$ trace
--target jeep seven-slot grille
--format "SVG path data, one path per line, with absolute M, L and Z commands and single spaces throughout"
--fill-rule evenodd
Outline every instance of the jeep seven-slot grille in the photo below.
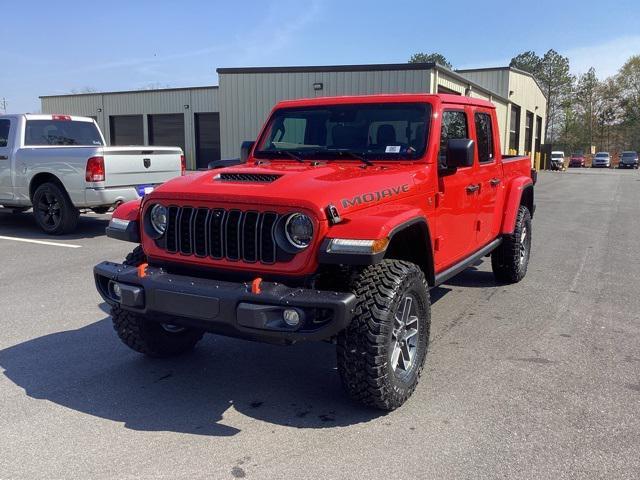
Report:
M 227 210 L 218 208 L 214 209 L 170 206 L 166 234 L 166 250 L 171 253 L 176 253 L 236 261 L 272 263 L 276 261 L 275 229 L 279 215 L 274 212 L 243 211 L 235 209 Z
M 282 176 L 278 174 L 266 174 L 244 173 L 238 173 L 229 172 L 225 173 L 222 173 L 214 177 L 220 181 L 235 182 L 269 183 L 273 182 Z

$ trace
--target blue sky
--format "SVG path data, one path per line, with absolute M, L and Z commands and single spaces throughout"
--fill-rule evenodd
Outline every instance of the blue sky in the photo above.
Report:
M 405 62 L 416 51 L 440 51 L 458 68 L 503 65 L 521 51 L 534 50 L 542 54 L 551 47 L 570 57 L 573 73 L 581 73 L 593 65 L 601 77 L 613 74 L 631 54 L 640 54 L 640 1 L 554 0 L 449 2 L 426 0 L 399 0 L 382 2 L 337 0 L 259 1 L 118 1 L 99 2 L 81 1 L 0 0 L 2 15 L 0 38 L 2 65 L 0 72 L 0 100 L 5 97 L 11 112 L 35 111 L 39 109 L 38 95 L 67 93 L 88 87 L 99 90 L 135 89 L 150 85 L 174 87 L 217 84 L 216 67 Z

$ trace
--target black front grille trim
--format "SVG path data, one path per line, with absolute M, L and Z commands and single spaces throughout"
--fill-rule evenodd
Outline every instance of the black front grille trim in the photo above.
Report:
M 170 206 L 164 248 L 170 253 L 203 258 L 209 257 L 218 260 L 222 259 L 252 263 L 274 264 L 277 258 L 277 251 L 275 231 L 280 215 L 275 212 L 244 211 L 236 209 L 227 210 L 219 208 L 212 209 L 187 206 Z

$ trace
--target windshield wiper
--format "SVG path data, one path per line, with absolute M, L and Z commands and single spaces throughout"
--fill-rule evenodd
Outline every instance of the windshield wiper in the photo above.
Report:
M 327 149 L 326 152 L 329 153 L 335 153 L 341 156 L 348 156 L 355 159 L 359 160 L 368 166 L 373 166 L 374 164 L 373 162 L 365 158 L 364 154 L 358 154 L 350 150 L 345 150 Z
M 301 163 L 304 163 L 304 159 L 301 157 L 299 152 L 295 152 L 288 150 L 280 149 L 275 150 L 260 150 L 254 153 L 261 155 L 284 155 L 289 157 Z

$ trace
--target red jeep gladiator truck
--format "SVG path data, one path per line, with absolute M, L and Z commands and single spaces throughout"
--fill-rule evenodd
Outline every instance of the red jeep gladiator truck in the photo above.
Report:
M 121 340 L 134 350 L 157 358 L 189 351 L 208 332 L 254 340 L 287 344 L 310 340 L 327 340 L 336 342 L 338 371 L 349 396 L 367 405 L 391 411 L 404 403 L 415 389 L 425 361 L 430 331 L 430 290 L 489 254 L 497 283 L 518 282 L 525 276 L 530 255 L 535 176 L 528 157 L 503 157 L 494 106 L 488 101 L 452 95 L 399 94 L 307 99 L 277 103 L 255 142 L 245 142 L 239 160 L 213 162 L 208 171 L 171 180 L 140 200 L 124 204 L 115 211 L 106 233 L 111 237 L 139 244 L 122 263 L 103 262 L 93 268 L 97 289 L 111 308 L 114 327 Z

